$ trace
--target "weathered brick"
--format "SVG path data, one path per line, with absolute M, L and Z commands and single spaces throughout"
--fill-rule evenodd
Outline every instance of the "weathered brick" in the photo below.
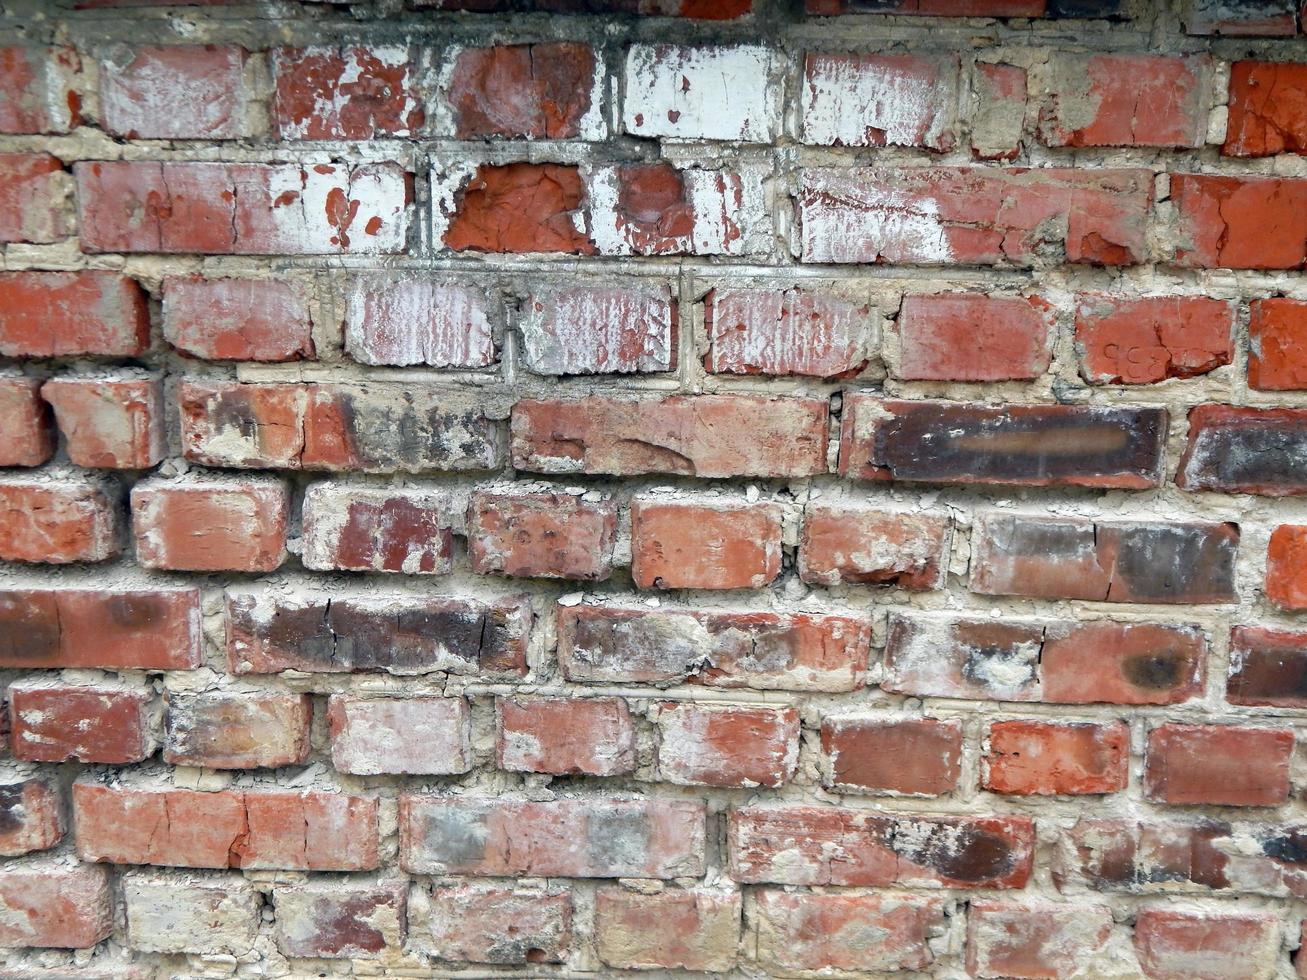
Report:
M 426 278 L 395 280 L 368 278 L 355 282 L 348 296 L 345 321 L 345 349 L 352 358 L 362 364 L 399 366 L 422 365 L 441 368 L 478 368 L 493 364 L 496 354 L 488 298 L 484 290 L 470 285 L 437 283 Z
M 70 185 L 62 163 L 52 155 L 43 153 L 0 152 L 0 243 L 23 242 L 42 244 L 55 242 L 72 234 L 73 225 L 64 206 Z
M 277 130 L 282 139 L 334 140 L 366 140 L 391 136 L 415 136 L 426 118 L 416 93 L 409 49 L 398 45 L 332 47 L 278 48 L 272 52 L 272 69 L 275 81 L 273 113 Z
M 1149 732 L 1144 787 L 1146 797 L 1159 803 L 1241 806 L 1275 806 L 1287 801 L 1290 789 L 1290 767 L 1295 741 L 1292 729 L 1253 728 L 1249 727 L 1165 724 Z
M 781 570 L 782 514 L 779 505 L 726 500 L 646 497 L 631 501 L 632 577 L 639 588 L 737 589 L 763 587 L 777 578 Z
M 63 948 L 82 949 L 92 947 L 111 935 L 113 928 L 111 888 L 107 869 L 61 862 L 48 864 L 7 867 L 0 879 L 0 945 L 7 947 Z
M 963 402 L 887 400 L 871 394 L 848 393 L 844 396 L 839 469 L 843 475 L 860 480 L 1039 486 L 1083 486 L 1104 488 L 1143 489 L 1158 486 L 1164 473 L 1167 414 L 1165 409 L 1026 404 L 991 406 Z
M 509 678 L 526 673 L 527 636 L 531 620 L 530 606 L 520 600 L 481 601 L 477 599 L 393 597 L 280 598 L 269 592 L 235 592 L 227 596 L 227 652 L 229 669 L 238 674 L 276 673 L 286 670 L 333 673 L 377 671 L 406 676 L 443 671 L 489 677 Z
M 47 272 L 29 271 L 0 273 L 0 355 L 8 357 L 61 357 L 83 354 L 132 357 L 144 353 L 149 345 L 149 317 L 144 293 L 134 280 L 114 272 L 86 270 L 77 272 Z
M 1227 129 L 1222 152 L 1226 156 L 1249 157 L 1272 156 L 1281 153 L 1307 153 L 1307 64 L 1259 61 L 1237 61 L 1231 64 Z
M 199 667 L 201 658 L 199 589 L 149 589 L 145 590 L 37 589 L 0 591 L 0 666 L 27 669 L 68 667 L 75 668 L 182 670 Z
M 797 565 L 803 581 L 816 584 L 864 583 L 895 586 L 909 590 L 932 590 L 942 586 L 947 570 L 951 523 L 947 515 L 878 509 L 854 504 L 809 504 L 805 509 Z
M 153 467 L 167 455 L 163 400 L 163 382 L 158 379 L 133 379 L 58 377 L 46 382 L 41 389 L 41 397 L 51 405 L 70 460 L 76 465 L 90 468 L 141 469 Z
M 827 378 L 853 376 L 861 372 L 879 351 L 878 328 L 869 306 L 830 292 L 804 288 L 754 288 L 716 288 L 704 299 L 704 319 L 710 347 L 704 363 L 709 372 L 735 374 L 793 375 Z
M 601 138 L 606 134 L 601 112 L 603 65 L 589 45 L 572 42 L 548 42 L 461 49 L 446 56 L 448 67 L 442 75 L 440 88 L 450 117 L 446 126 L 439 127 L 458 139 L 518 138 L 537 139 Z
M 189 139 L 226 140 L 255 135 L 250 104 L 254 98 L 245 81 L 246 51 L 235 45 L 144 45 L 127 48 L 115 48 L 99 62 L 101 123 L 107 132 L 128 139 Z
M 1276 297 L 1256 300 L 1250 303 L 1248 381 L 1250 388 L 1265 391 L 1290 391 L 1307 390 L 1307 301 Z
M 1209 910 L 1195 911 L 1145 906 L 1137 912 L 1133 941 L 1141 966 L 1150 980 L 1194 980 L 1199 977 L 1272 976 L 1281 960 L 1279 919 L 1276 915 L 1265 912 L 1243 912 L 1225 913 Z
M 657 766 L 660 779 L 674 784 L 748 788 L 781 786 L 793 778 L 798 762 L 800 721 L 797 709 L 741 706 L 702 706 L 686 702 L 665 702 L 657 706 Z
M 1079 901 L 1062 905 L 1047 902 L 1020 904 L 983 898 L 970 903 L 967 920 L 966 960 L 968 972 L 977 978 L 1021 978 L 1025 980 L 1069 980 L 1078 970 L 1087 966 L 1092 970 L 1103 954 L 1114 924 L 1110 907 Z
M 937 900 L 856 894 L 821 894 L 788 892 L 775 889 L 757 889 L 753 894 L 750 938 L 756 940 L 755 957 L 759 965 L 774 975 L 836 975 L 840 972 L 927 970 L 935 960 L 928 940 L 945 926 L 943 903 Z
M 1033 823 L 1027 817 L 945 817 L 883 814 L 873 811 L 789 804 L 778 806 L 750 806 L 733 809 L 729 816 L 727 838 L 730 877 L 741 883 L 923 888 L 1023 888 L 1031 876 L 1035 835 Z
M 405 794 L 400 797 L 400 866 L 417 874 L 605 878 L 675 878 L 704 874 L 705 808 L 702 803 L 664 800 L 557 799 L 551 802 L 524 802 L 501 798 L 463 797 L 446 798 Z
M 1084 375 L 1091 383 L 1142 384 L 1159 382 L 1171 378 L 1191 378 L 1230 363 L 1232 356 L 1232 337 L 1237 311 L 1234 303 L 1197 296 L 1150 297 L 1125 301 L 1107 294 L 1085 294 L 1078 298 L 1076 313 L 1076 344 Z
M 313 319 L 303 288 L 288 280 L 169 276 L 163 280 L 163 335 L 168 342 L 182 352 L 201 359 L 280 362 L 314 358 Z
M 959 57 L 910 54 L 845 54 L 808 52 L 805 57 L 803 88 L 801 95 L 802 119 L 801 140 L 810 144 L 845 146 L 911 146 L 947 152 L 956 144 L 956 109 L 960 70 Z
M 1307 181 L 1287 178 L 1201 174 L 1175 174 L 1170 177 L 1171 198 L 1177 214 L 1175 262 L 1182 266 L 1202 268 L 1274 269 L 1301 269 L 1307 262 Z
M 1301 463 L 1307 456 L 1307 410 L 1291 408 L 1247 408 L 1216 404 L 1203 404 L 1190 410 L 1188 442 L 1178 465 L 1175 484 L 1186 490 L 1248 493 L 1269 496 L 1289 496 L 1307 494 L 1307 472 Z
M 974 157 L 983 160 L 1011 160 L 1020 154 L 1023 144 L 1028 87 L 1028 76 L 1025 68 L 1010 64 L 977 62 L 974 67 L 972 82 L 975 104 L 971 121 L 971 150 Z
M 452 569 L 452 531 L 449 504 L 443 495 L 403 489 L 379 490 L 345 484 L 315 483 L 306 490 L 303 501 L 302 559 L 306 567 L 318 570 L 343 570 L 413 574 L 446 574 Z
M 63 762 L 72 760 L 88 763 L 125 764 L 140 762 L 150 756 L 155 748 L 153 694 L 148 688 L 115 686 L 104 684 L 75 686 L 44 679 L 17 681 L 8 688 L 9 713 L 11 722 L 10 748 L 15 758 L 39 762 Z
M 68 47 L 15 46 L 0 47 L 0 101 L 0 132 L 10 134 L 65 133 L 80 123 L 81 96 L 78 90 L 81 62 L 76 51 Z
M 0 856 L 11 857 L 51 849 L 64 838 L 64 824 L 60 792 L 54 783 L 41 778 L 31 778 L 25 780 L 0 784 Z
M 1145 232 L 1152 194 L 1152 173 L 1138 170 L 934 168 L 891 168 L 807 169 L 801 172 L 797 200 L 800 259 L 812 263 L 881 263 L 938 266 L 1003 264 L 1026 268 L 1052 261 L 1098 265 L 1133 265 L 1146 258 Z
M 670 289 L 666 284 L 616 286 L 576 285 L 545 287 L 534 290 L 526 300 L 518 328 L 522 340 L 524 365 L 532 372 L 545 375 L 666 372 L 676 369 L 677 359 L 678 311 Z
M 414 472 L 498 468 L 503 456 L 503 429 L 474 398 L 460 392 L 441 392 L 394 383 L 363 383 L 351 385 L 324 383 L 249 384 L 189 381 L 181 384 L 182 445 L 187 459 L 206 465 L 241 468 L 380 472 Z
M 447 775 L 467 772 L 473 765 L 468 706 L 464 698 L 442 697 L 367 698 L 349 695 L 332 695 L 327 714 L 333 767 L 339 772 L 363 775 L 398 773 Z
M 355 884 L 331 880 L 276 885 L 273 891 L 277 946 L 285 956 L 309 958 L 365 958 L 400 948 L 405 938 L 407 890 L 401 883 Z
M 1025 380 L 1037 378 L 1048 370 L 1051 358 L 1050 345 L 1053 311 L 1048 303 L 1036 297 L 1011 297 L 969 293 L 945 293 L 929 295 L 916 294 L 905 296 L 893 331 L 898 340 L 897 358 L 890 359 L 893 376 L 906 380 L 978 381 Z
M 859 689 L 865 681 L 870 642 L 870 623 L 854 617 L 785 613 L 657 610 L 599 606 L 559 606 L 558 611 L 558 654 L 564 677 L 579 682 L 698 683 L 716 687 L 817 691 L 849 691 Z
M 619 698 L 574 699 L 565 697 L 549 698 L 513 698 L 496 699 L 496 765 L 508 771 L 574 775 L 608 776 L 629 774 L 636 769 L 635 731 L 626 701 Z
M 274 571 L 285 558 L 285 542 L 290 503 L 288 489 L 283 483 L 199 479 L 182 483 L 159 480 L 136 484 L 131 493 L 131 506 L 138 561 L 146 567 L 190 571 Z
M 552 963 L 566 960 L 572 944 L 572 897 L 567 891 L 533 891 L 460 885 L 415 888 L 409 907 L 410 946 L 443 961 L 500 964 Z
M 1307 527 L 1296 525 L 1279 525 L 1272 532 L 1268 548 L 1265 582 L 1265 591 L 1268 599 L 1286 609 L 1299 610 L 1307 608 Z
M 604 580 L 610 576 L 617 528 L 617 504 L 611 500 L 587 500 L 585 496 L 566 493 L 527 493 L 489 489 L 473 493 L 467 516 L 468 551 L 472 569 L 479 574 L 588 580 Z
M 627 51 L 624 80 L 623 127 L 631 135 L 678 140 L 720 140 L 748 143 L 770 143 L 777 134 L 780 122 L 781 66 L 778 53 L 763 46 L 741 45 L 714 47 L 689 47 L 667 44 L 634 44 Z
M 109 499 L 108 489 L 96 483 L 79 481 L 27 482 L 9 480 L 0 483 L 0 560 L 31 563 L 62 564 L 105 561 L 119 552 L 119 523 L 116 505 Z
M 961 723 L 955 720 L 944 721 L 926 718 L 889 718 L 876 715 L 829 717 L 822 721 L 823 783 L 838 790 L 900 795 L 938 796 L 952 791 L 959 781 L 963 736 Z
M 1029 721 L 999 721 L 990 725 L 983 760 L 981 787 L 992 792 L 1013 795 L 1070 795 L 1103 794 L 1123 791 L 1127 786 L 1130 745 L 1129 729 L 1125 722 L 1095 723 L 1068 723 Z
M 312 704 L 310 696 L 288 693 L 232 690 L 189 695 L 172 694 L 168 697 L 163 756 L 169 764 L 221 769 L 273 768 L 303 763 L 308 757 Z
M 595 254 L 596 248 L 584 226 L 584 188 L 578 167 L 555 164 L 512 163 L 503 165 L 483 164 L 470 171 L 459 171 L 444 177 L 433 175 L 433 201 L 439 240 L 450 250 L 496 253 L 550 253 Z
M 22 377 L 0 377 L 0 467 L 39 467 L 53 456 L 56 446 L 55 430 L 50 411 L 40 395 L 42 383 L 39 379 Z
M 970 590 L 988 595 L 1022 595 L 1113 602 L 1143 602 L 1173 604 L 1236 603 L 1235 571 L 1240 529 L 1233 523 L 1217 524 L 1141 522 L 1104 522 L 994 514 L 980 516 L 973 529 Z
M 1225 698 L 1233 705 L 1259 705 L 1294 708 L 1307 706 L 1307 633 L 1256 626 L 1235 626 L 1230 633 L 1230 659 Z
M 669 889 L 650 895 L 615 887 L 604 887 L 595 892 L 595 920 L 596 942 L 600 959 L 609 966 L 621 970 L 639 969 L 686 970 L 719 973 L 731 971 L 736 965 L 742 905 L 739 890 Z
M 137 951 L 176 954 L 232 955 L 245 953 L 253 947 L 260 922 L 261 897 L 251 883 L 236 875 L 192 876 L 173 873 L 132 871 L 122 875 L 122 887 L 128 946 Z
M 1188 33 L 1199 35 L 1252 36 L 1293 36 L 1296 30 L 1295 0 L 1189 0 L 1185 25 Z
M 532 472 L 631 475 L 646 473 L 676 473 L 709 478 L 741 476 L 807 476 L 825 472 L 828 406 L 826 400 L 744 395 L 676 395 L 653 399 L 627 399 L 597 396 L 576 400 L 520 400 L 513 406 L 511 424 L 513 466 Z
M 89 252 L 127 252 L 272 255 L 369 254 L 402 253 L 407 249 L 411 176 L 391 162 L 352 165 L 320 164 L 304 167 L 292 164 L 119 161 L 75 164 L 82 248 Z

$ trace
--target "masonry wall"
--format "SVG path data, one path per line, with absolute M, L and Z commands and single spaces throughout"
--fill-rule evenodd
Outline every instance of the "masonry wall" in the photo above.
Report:
M 373 3 L 14 0 L 0 18 L 0 778 L 0 977 L 616 975 L 1257 978 L 1305 976 L 1307 653 L 1307 44 L 1297 0 L 807 0 L 476 0 L 383 0 Z

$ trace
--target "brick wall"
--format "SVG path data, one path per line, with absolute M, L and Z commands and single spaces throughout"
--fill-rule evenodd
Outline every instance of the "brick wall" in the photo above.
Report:
M 0 935 L 3 978 L 344 975 L 582 977 L 651 969 L 750 976 L 1285 978 L 1307 975 L 1307 769 L 1296 741 L 1307 719 L 1307 27 L 1294 0 L 806 0 L 521 0 L 379 0 L 375 3 L 65 0 L 13 4 L 0 19 Z

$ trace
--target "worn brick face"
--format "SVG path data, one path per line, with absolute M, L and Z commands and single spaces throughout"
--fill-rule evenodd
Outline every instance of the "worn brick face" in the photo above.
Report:
M 262 361 L 277 362 L 313 358 L 315 350 L 312 335 L 313 319 L 303 290 L 293 282 L 271 279 L 205 278 L 194 276 L 166 278 L 163 299 L 163 335 L 170 344 L 185 354 L 208 360 Z
M 156 743 L 151 692 L 138 687 L 120 687 L 108 685 L 76 686 L 37 681 L 17 682 L 7 689 L 10 718 L 10 749 L 15 758 L 41 762 L 62 762 L 72 760 L 89 763 L 125 764 L 141 762 L 152 753 Z
M 860 791 L 879 794 L 938 796 L 952 791 L 959 781 L 963 736 L 960 722 L 929 719 L 896 719 L 865 715 L 826 718 L 823 722 L 821 732 L 822 751 L 828 767 L 825 780 L 830 786 L 845 791 Z
M 459 51 L 453 56 L 443 94 L 448 104 L 454 136 L 460 139 L 510 138 L 563 139 L 603 135 L 597 112 L 602 95 L 596 80 L 597 57 L 594 51 L 585 44 L 562 42 L 470 48 Z
M 781 514 L 775 505 L 685 500 L 661 501 L 654 496 L 632 502 L 632 577 L 640 588 L 681 589 L 726 589 L 761 588 L 779 575 L 781 558 Z
M 256 134 L 249 117 L 252 98 L 245 81 L 246 52 L 239 47 L 227 45 L 140 46 L 120 55 L 119 51 L 99 63 L 101 119 L 107 131 L 125 138 L 162 139 L 234 139 Z
M 51 407 L 71 461 L 84 468 L 143 469 L 155 466 L 167 453 L 162 383 L 157 379 L 137 380 L 55 378 L 41 386 L 41 396 Z

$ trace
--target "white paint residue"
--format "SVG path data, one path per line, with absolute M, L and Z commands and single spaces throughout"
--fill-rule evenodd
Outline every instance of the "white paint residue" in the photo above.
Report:
M 424 280 L 397 282 L 357 282 L 347 301 L 346 328 L 346 349 L 351 357 L 363 364 L 405 366 L 423 364 L 435 367 L 482 367 L 492 363 L 494 356 L 492 329 L 487 313 L 486 296 L 481 290 L 458 285 L 443 285 Z
M 625 70 L 626 94 L 623 121 L 625 132 L 640 136 L 770 143 L 779 128 L 778 58 L 769 48 L 748 45 L 700 48 L 638 44 L 629 50 Z
M 622 287 L 575 287 L 533 297 L 520 324 L 526 363 L 530 370 L 544 374 L 572 374 L 670 370 L 672 365 L 671 294 L 667 285 Z
M 805 142 L 824 145 L 866 146 L 897 145 L 946 149 L 952 145 L 955 101 L 952 89 L 958 73 L 956 61 L 949 65 L 944 59 L 924 70 L 921 59 L 915 56 L 880 56 L 860 59 L 855 56 L 812 56 L 803 108 L 802 137 Z
M 836 263 L 867 263 L 881 260 L 902 264 L 944 265 L 952 261 L 953 253 L 937 202 L 926 193 L 914 193 L 890 186 L 885 176 L 872 171 L 805 170 L 800 191 L 802 259 L 809 262 Z

